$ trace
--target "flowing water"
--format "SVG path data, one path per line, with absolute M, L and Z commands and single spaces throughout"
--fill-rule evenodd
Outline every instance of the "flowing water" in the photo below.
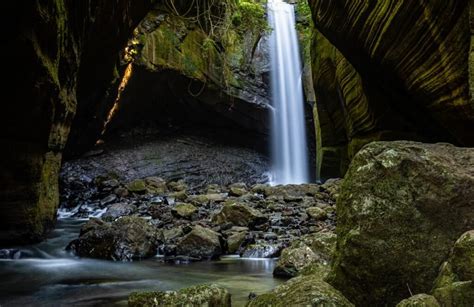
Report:
M 173 290 L 204 283 L 216 283 L 228 289 L 232 293 L 233 306 L 244 306 L 250 291 L 259 294 L 269 291 L 283 281 L 272 278 L 274 259 L 245 259 L 237 257 L 224 257 L 220 261 L 200 262 L 176 265 L 162 263 L 159 257 L 139 262 L 126 263 L 76 258 L 65 250 L 66 245 L 77 236 L 84 221 L 68 219 L 58 221 L 58 227 L 45 242 L 22 249 L 22 258 L 15 260 L 0 260 L 0 306 L 126 306 L 129 293 L 133 291 L 148 290 Z
M 268 4 L 269 25 L 273 29 L 270 41 L 272 96 L 274 109 L 272 113 L 272 155 L 273 160 L 272 181 L 276 184 L 290 184 L 307 183 L 309 179 L 309 173 L 303 99 L 302 76 L 299 47 L 295 25 L 295 14 L 293 6 L 280 0 L 270 0 Z

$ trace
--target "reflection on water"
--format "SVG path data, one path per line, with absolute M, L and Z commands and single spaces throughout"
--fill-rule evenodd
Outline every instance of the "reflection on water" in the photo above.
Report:
M 203 283 L 216 283 L 227 288 L 232 294 L 233 305 L 238 306 L 244 305 L 250 292 L 263 293 L 276 287 L 281 281 L 272 277 L 274 260 L 266 259 L 241 259 L 237 257 L 226 257 L 219 261 L 172 265 L 163 263 L 157 258 L 131 263 L 120 263 L 88 259 L 77 259 L 63 249 L 76 236 L 83 221 L 61 220 L 48 240 L 28 248 L 22 248 L 22 260 L 0 260 L 0 306 L 35 305 L 68 305 L 95 306 L 126 305 L 126 298 L 130 292 L 138 290 L 172 290 Z

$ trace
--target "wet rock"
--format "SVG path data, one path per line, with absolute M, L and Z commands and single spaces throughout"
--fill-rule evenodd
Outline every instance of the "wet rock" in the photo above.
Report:
M 264 234 L 264 235 L 263 239 L 267 241 L 274 241 L 278 239 L 278 238 L 277 234 L 276 234 L 272 232 L 268 233 Z
M 322 185 L 321 186 L 322 190 L 323 190 L 329 193 L 330 196 L 336 200 L 339 195 L 339 191 L 343 181 L 343 179 L 337 178 L 332 178 L 334 179 L 329 179 Z
M 164 242 L 167 243 L 176 239 L 185 235 L 184 234 L 182 227 L 173 227 L 175 228 L 167 229 L 166 229 L 162 231 L 163 239 Z
M 183 202 L 187 200 L 188 196 L 185 190 L 181 190 L 183 191 L 178 191 L 170 194 L 169 197 L 170 197 L 174 200 L 178 201 L 182 201 Z
M 247 246 L 241 255 L 241 257 L 248 258 L 271 258 L 278 257 L 282 249 L 282 246 L 277 244 L 259 243 L 255 244 L 252 244 Z
M 135 180 L 127 184 L 127 187 L 128 191 L 132 193 L 143 194 L 147 192 L 146 184 L 144 180 L 142 180 L 138 179 L 140 180 Z
M 207 195 L 201 194 L 203 195 L 191 195 L 185 200 L 197 206 L 200 206 L 207 205 L 209 202 L 210 201 Z
M 149 192 L 155 194 L 163 194 L 167 192 L 168 190 L 167 185 L 165 180 L 159 177 L 146 177 L 145 180 L 146 187 L 148 191 Z
M 237 232 L 230 235 L 227 239 L 227 249 L 229 254 L 233 254 L 239 251 L 239 250 L 246 238 L 247 234 L 247 232 L 243 231 L 241 232 Z
M 123 217 L 111 223 L 104 222 L 96 219 L 91 220 L 82 227 L 80 237 L 69 244 L 68 249 L 73 251 L 78 256 L 95 258 L 118 261 L 133 261 L 155 256 L 157 252 L 158 242 L 158 232 L 143 219 L 138 217 Z
M 269 293 L 258 296 L 249 302 L 247 306 L 252 307 L 281 306 L 310 306 L 353 307 L 354 305 L 337 290 L 317 276 L 315 275 L 309 275 L 305 276 L 298 276 L 279 286 L 276 289 Z
M 166 198 L 165 196 L 165 201 L 167 205 L 172 206 L 174 206 L 176 202 L 176 201 L 175 197 L 171 196 L 167 196 Z
M 123 216 L 127 216 L 131 215 L 137 211 L 137 207 L 133 205 L 125 203 L 119 203 L 111 205 L 107 209 L 107 210 L 102 217 L 105 220 L 114 220 L 118 218 Z
M 305 236 L 295 241 L 288 247 L 283 250 L 273 272 L 274 276 L 289 277 L 293 277 L 305 271 L 312 271 L 317 270 L 319 274 L 322 274 L 321 279 L 325 276 L 329 270 L 336 244 L 336 234 L 329 232 L 318 232 L 320 233 L 310 234 Z
M 213 216 L 212 221 L 213 223 L 218 224 L 232 223 L 234 225 L 239 226 L 243 226 L 251 228 L 264 223 L 269 219 L 257 210 L 254 209 L 243 203 L 233 203 L 224 205 L 224 206 L 220 212 Z
M 192 228 L 192 230 L 177 243 L 176 253 L 179 255 L 185 255 L 196 258 L 200 259 L 205 260 L 215 259 L 222 255 L 223 251 L 221 244 L 221 238 L 219 234 L 213 230 L 197 225 Z
M 118 187 L 114 189 L 114 194 L 118 196 L 119 197 L 125 197 L 129 196 L 129 192 L 127 188 L 123 187 Z
M 304 245 L 302 246 L 285 248 L 282 253 L 274 270 L 273 274 L 274 276 L 289 277 L 294 277 L 307 266 L 319 260 L 317 256 L 308 246 Z
M 197 306 L 220 307 L 231 307 L 231 296 L 227 290 L 217 285 L 212 284 L 210 285 L 199 285 L 177 291 L 168 291 L 164 292 L 160 291 L 154 292 L 135 292 L 130 295 L 128 299 L 128 306 L 132 307 L 153 306 Z
M 100 201 L 101 206 L 104 206 L 112 203 L 116 201 L 117 200 L 117 196 L 114 194 L 112 194 L 104 198 Z
M 197 208 L 194 205 L 186 203 L 179 203 L 172 209 L 172 213 L 176 216 L 182 218 L 191 219 L 192 216 L 197 212 Z
M 206 187 L 206 193 L 209 194 L 220 194 L 222 192 L 222 188 L 217 184 L 211 184 Z
M 120 182 L 116 179 L 110 179 L 103 181 L 100 183 L 100 187 L 103 188 L 110 189 L 114 189 L 120 186 Z
M 310 217 L 315 220 L 323 220 L 327 218 L 327 213 L 325 210 L 318 207 L 311 207 L 307 209 L 306 212 L 308 215 Z
M 415 293 L 429 293 L 438 274 L 439 266 L 446 258 L 454 244 L 461 234 L 474 228 L 474 149 L 458 148 L 448 144 L 426 144 L 402 141 L 395 142 L 375 142 L 365 146 L 354 158 L 343 182 L 337 204 L 337 217 L 338 239 L 336 255 L 328 281 L 358 305 L 395 305 L 409 295 L 406 282 Z
M 207 194 L 206 196 L 209 201 L 219 203 L 225 201 L 228 195 L 226 194 L 228 193 L 213 193 L 211 194 Z
M 264 194 L 265 194 L 265 192 L 270 186 L 267 184 L 254 184 L 256 185 L 252 186 L 251 190 L 253 193 Z
M 17 249 L 0 249 L 0 259 L 20 259 L 21 257 L 21 251 Z
M 170 190 L 176 192 L 186 191 L 188 187 L 187 186 L 185 182 L 181 180 L 177 181 L 173 181 L 168 183 L 167 185 Z
M 419 294 L 411 297 L 400 302 L 396 307 L 440 307 L 440 305 L 436 299 L 436 298 L 430 295 L 426 294 Z
M 244 183 L 235 183 L 230 185 L 229 186 L 229 195 L 238 197 L 244 195 L 248 192 L 247 189 L 247 185 Z

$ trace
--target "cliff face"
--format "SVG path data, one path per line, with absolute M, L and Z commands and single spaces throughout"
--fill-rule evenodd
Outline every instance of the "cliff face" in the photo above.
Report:
M 108 128 L 112 129 L 135 125 L 145 120 L 155 121 L 162 124 L 172 121 L 178 125 L 195 124 L 213 126 L 233 125 L 238 129 L 248 130 L 263 136 L 268 134 L 269 119 L 268 79 L 269 71 L 269 53 L 267 45 L 267 24 L 264 7 L 259 1 L 202 1 L 198 3 L 187 3 L 173 11 L 163 5 L 158 5 L 149 13 L 136 30 L 134 37 L 129 43 L 128 53 L 125 58 L 131 63 L 129 68 L 132 72 L 125 88 L 118 102 L 118 110 Z
M 472 54 L 468 1 L 431 1 L 427 3 L 387 0 L 374 2 L 356 1 L 339 1 L 309 0 L 315 26 L 321 33 L 316 33 L 312 50 L 313 60 L 313 77 L 315 85 L 322 138 L 323 164 L 323 177 L 332 176 L 344 173 L 351 158 L 367 142 L 379 139 L 414 139 L 428 141 L 446 141 L 461 145 L 472 146 L 474 142 L 474 104 L 470 97 L 470 65 Z
M 0 135 L 2 142 L 0 184 L 0 242 L 17 244 L 40 239 L 46 230 L 54 224 L 58 199 L 58 174 L 63 149 L 69 134 L 72 121 L 78 105 L 80 113 L 103 96 L 113 78 L 114 67 L 119 51 L 123 48 L 133 29 L 149 9 L 150 1 L 130 1 L 124 0 L 104 1 L 56 1 L 15 2 L 7 4 L 8 8 L 2 11 L 2 27 L 11 30 L 2 49 L 2 58 L 6 59 L 4 67 L 8 75 L 3 85 L 11 98 L 2 111 Z

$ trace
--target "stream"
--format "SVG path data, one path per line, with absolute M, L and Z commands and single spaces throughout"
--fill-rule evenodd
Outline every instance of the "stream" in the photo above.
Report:
M 66 245 L 77 236 L 84 220 L 74 219 L 59 219 L 56 228 L 44 242 L 21 248 L 21 258 L 16 260 L 0 260 L 0 306 L 90 306 L 127 306 L 127 296 L 133 291 L 174 290 L 202 283 L 215 283 L 227 288 L 232 295 L 233 306 L 244 306 L 250 292 L 261 294 L 274 288 L 284 281 L 273 278 L 272 273 L 275 263 L 275 259 L 247 259 L 236 256 L 222 257 L 220 261 L 199 262 L 184 264 L 165 264 L 157 257 L 139 262 L 114 262 L 91 259 L 77 258 L 65 250 Z

